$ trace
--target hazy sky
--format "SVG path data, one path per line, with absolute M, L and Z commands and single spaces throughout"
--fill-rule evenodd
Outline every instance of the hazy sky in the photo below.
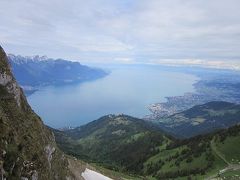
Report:
M 86 0 L 0 0 L 0 38 L 1 44 L 5 49 L 9 53 L 25 55 L 45 55 L 55 58 L 59 57 L 69 59 L 83 61 L 116 62 L 157 62 L 168 59 L 193 59 L 226 61 L 231 60 L 240 61 L 240 0 Z

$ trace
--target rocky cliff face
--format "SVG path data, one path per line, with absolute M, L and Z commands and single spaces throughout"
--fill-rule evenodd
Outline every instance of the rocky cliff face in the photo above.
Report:
M 45 127 L 41 120 L 32 110 L 28 104 L 22 91 L 12 74 L 6 54 L 0 46 L 0 179 L 10 179 L 35 180 L 40 179 L 40 180 L 63 179 L 75 179 L 71 174 L 68 168 L 68 161 L 63 153 L 57 148 L 53 134 L 49 129 Z

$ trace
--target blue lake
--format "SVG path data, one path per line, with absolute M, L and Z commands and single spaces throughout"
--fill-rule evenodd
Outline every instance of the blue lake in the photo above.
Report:
M 79 126 L 87 123 L 107 114 L 117 114 L 122 113 L 141 118 L 150 113 L 147 107 L 149 104 L 161 102 L 165 101 L 165 96 L 173 96 L 182 95 L 186 92 L 193 92 L 194 90 L 193 84 L 199 79 L 196 76 L 179 72 L 168 71 L 161 67 L 157 68 L 155 67 L 147 66 L 145 67 L 126 67 L 112 68 L 110 74 L 103 78 L 93 81 L 72 85 L 52 87 L 52 86 L 43 88 L 28 97 L 28 100 L 34 111 L 43 119 L 44 123 L 52 127 L 57 128 L 71 126 Z

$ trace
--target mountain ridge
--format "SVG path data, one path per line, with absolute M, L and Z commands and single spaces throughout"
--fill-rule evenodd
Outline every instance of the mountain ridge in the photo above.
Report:
M 175 136 L 185 138 L 191 137 L 202 134 L 207 133 L 221 129 L 227 128 L 240 123 L 240 105 L 228 102 L 218 101 L 215 101 L 195 106 L 187 110 L 175 114 L 165 118 L 161 118 L 153 122 L 157 123 L 161 128 Z
M 46 56 L 36 56 L 30 57 L 28 56 L 24 57 L 19 55 L 17 56 L 10 54 L 8 57 L 14 74 L 17 80 L 26 93 L 30 94 L 37 90 L 41 87 L 51 85 L 63 85 L 75 83 L 79 83 L 87 81 L 90 81 L 105 77 L 105 76 L 109 74 L 102 69 L 95 68 L 83 65 L 78 62 L 68 61 L 70 60 L 56 59 L 49 58 Z

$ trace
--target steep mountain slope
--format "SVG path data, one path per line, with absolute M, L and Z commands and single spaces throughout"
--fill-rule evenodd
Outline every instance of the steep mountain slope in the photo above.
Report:
M 195 106 L 188 110 L 173 115 L 166 118 L 161 118 L 157 120 L 161 128 L 168 132 L 169 132 L 177 137 L 192 137 L 199 134 L 208 133 L 218 129 L 227 128 L 240 123 L 240 105 L 226 102 L 219 102 L 211 102 L 201 105 Z
M 101 118 L 84 126 L 75 129 L 63 131 L 55 130 L 56 140 L 60 148 L 67 153 L 87 161 L 93 163 L 128 174 L 135 174 L 137 179 L 200 179 L 217 176 L 219 172 L 230 172 L 235 173 L 239 168 L 240 154 L 238 151 L 239 146 L 236 142 L 240 139 L 240 125 L 235 127 L 210 134 L 194 137 L 190 139 L 180 140 L 175 139 L 161 132 L 154 126 L 145 121 L 128 116 L 122 115 L 109 115 Z M 232 155 L 228 154 L 227 149 L 233 146 L 234 142 L 237 146 L 231 149 Z M 221 157 L 226 157 L 227 160 L 234 159 L 234 161 L 227 162 Z M 235 166 L 235 169 L 230 168 Z
M 50 85 L 61 85 L 71 83 L 75 83 L 92 80 L 103 77 L 107 75 L 107 73 L 101 69 L 93 68 L 86 66 L 82 65 L 78 62 L 73 62 L 61 59 L 56 59 L 56 60 L 45 57 L 47 56 L 39 57 L 41 56 L 28 57 L 16 56 L 12 54 L 8 55 L 11 65 L 13 69 L 13 72 L 17 80 L 24 89 L 29 91 L 35 89 L 39 86 Z
M 1 46 L 0 49 L 0 177 L 10 179 L 31 179 L 35 180 L 38 179 L 43 180 L 50 179 L 74 179 L 74 178 L 69 171 L 68 166 L 68 162 L 66 158 L 56 146 L 54 137 L 51 131 L 46 128 L 39 117 L 31 110 L 22 91 L 19 87 L 11 72 L 7 57 Z

